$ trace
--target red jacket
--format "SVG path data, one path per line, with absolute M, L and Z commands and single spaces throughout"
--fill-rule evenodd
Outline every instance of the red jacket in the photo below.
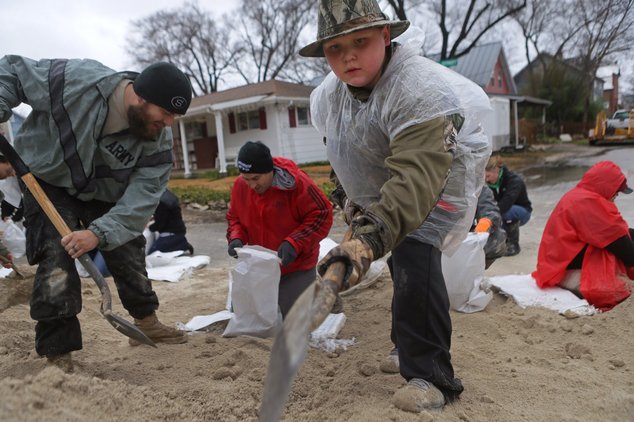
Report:
M 634 274 L 626 269 L 622 262 L 604 248 L 617 239 L 629 234 L 628 226 L 622 217 L 615 204 L 610 200 L 618 191 L 625 178 L 619 167 L 610 161 L 603 161 L 596 164 L 587 171 L 578 185 L 564 195 L 554 209 L 546 224 L 538 252 L 537 268 L 532 274 L 539 286 L 543 288 L 557 285 L 564 277 L 569 264 L 585 245 L 589 245 L 584 255 L 581 271 L 580 290 L 585 299 L 593 305 L 604 310 L 610 309 L 628 297 L 630 293 L 626 279 L 627 273 Z
M 276 251 L 284 240 L 291 243 L 298 255 L 296 260 L 281 269 L 282 275 L 315 267 L 318 259 L 320 241 L 327 236 L 332 224 L 332 204 L 315 184 L 293 161 L 279 157 L 273 157 L 274 166 L 287 170 L 295 178 L 295 188 L 287 190 L 271 186 L 262 196 L 250 189 L 241 176 L 237 178 L 232 189 L 230 207 L 227 213 L 228 226 L 227 240 L 240 239 L 244 244 L 259 245 Z

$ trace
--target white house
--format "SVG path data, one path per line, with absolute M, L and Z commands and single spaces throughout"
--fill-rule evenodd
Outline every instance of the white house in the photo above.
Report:
M 175 168 L 184 170 L 185 176 L 191 175 L 192 170 L 217 168 L 221 173 L 226 173 L 228 165 L 234 164 L 239 148 L 247 141 L 261 140 L 270 148 L 273 155 L 289 158 L 298 163 L 326 161 L 326 152 L 322 137 L 313 127 L 310 120 L 309 101 L 310 94 L 314 87 L 275 80 L 247 85 L 194 98 L 187 114 L 177 120 L 178 129 L 175 133 Z

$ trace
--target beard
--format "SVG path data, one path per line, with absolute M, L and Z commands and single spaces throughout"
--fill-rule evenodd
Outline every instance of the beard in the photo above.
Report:
M 151 125 L 150 120 L 146 112 L 146 108 L 144 104 L 139 105 L 131 105 L 128 109 L 127 115 L 130 133 L 135 136 L 154 141 L 162 129 L 157 129 Z

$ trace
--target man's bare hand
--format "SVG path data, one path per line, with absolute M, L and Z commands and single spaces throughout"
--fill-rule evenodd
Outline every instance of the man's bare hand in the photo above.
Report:
M 89 230 L 78 230 L 80 231 L 75 231 L 65 236 L 61 239 L 61 243 L 64 248 L 73 259 L 75 259 L 88 252 L 96 248 L 99 244 L 99 240 L 93 232 Z

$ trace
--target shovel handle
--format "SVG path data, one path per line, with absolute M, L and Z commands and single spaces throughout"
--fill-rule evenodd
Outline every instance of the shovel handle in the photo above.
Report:
M 62 237 L 71 233 L 71 230 L 59 214 L 40 185 L 27 166 L 6 138 L 0 133 L 0 150 L 10 163 L 16 173 L 26 185 L 36 200 Z
M 311 320 L 310 331 L 312 331 L 321 325 L 321 324 L 329 314 L 336 299 L 337 294 L 341 289 L 346 272 L 346 267 L 344 263 L 340 262 L 335 262 L 329 266 L 321 281 L 318 281 L 316 288 L 316 296 L 313 302 L 311 313 Z
M 344 263 L 340 262 L 335 262 L 329 266 L 321 280 L 318 280 L 316 287 L 316 294 L 311 311 L 311 331 L 319 327 L 328 315 L 334 304 L 337 295 L 341 290 L 346 272 L 346 267 Z M 352 228 L 348 227 L 343 237 L 342 242 L 349 241 L 352 237 Z
M 39 183 L 27 166 L 6 138 L 0 134 L 0 150 L 11 164 L 16 173 L 25 184 L 59 234 L 63 237 L 71 233 L 72 231 L 56 209 Z M 102 294 L 102 313 L 110 309 L 111 299 L 110 293 L 107 285 L 103 279 L 94 279 Z M 89 258 L 86 260 L 82 260 L 82 264 L 95 266 Z
M 70 229 L 59 213 L 53 205 L 41 186 L 32 174 L 31 172 L 21 176 L 21 179 L 26 185 L 44 212 L 62 237 L 63 237 L 71 233 Z
M 72 232 L 50 200 L 48 196 L 27 166 L 6 138 L 0 133 L 0 151 L 7 159 L 11 164 L 16 173 L 25 184 L 48 218 L 62 237 L 66 236 Z M 102 300 L 101 305 L 101 312 L 108 322 L 121 333 L 142 343 L 156 347 L 153 341 L 146 336 L 142 331 L 122 318 L 115 315 L 112 311 L 112 299 L 110 291 L 106 281 L 90 257 L 86 253 L 78 258 L 80 262 L 89 273 L 97 285 L 101 293 Z

